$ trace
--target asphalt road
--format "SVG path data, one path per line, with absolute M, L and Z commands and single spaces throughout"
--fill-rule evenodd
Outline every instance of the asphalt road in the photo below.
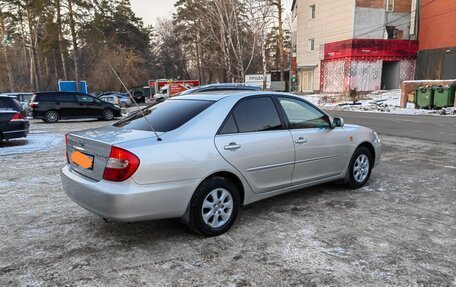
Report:
M 419 115 L 402 115 L 382 113 L 350 112 L 344 111 L 327 111 L 332 115 L 338 117 L 342 117 L 347 124 L 356 124 L 366 126 L 373 129 L 382 135 L 387 135 L 404 137 L 416 139 L 435 141 L 439 142 L 456 144 L 456 117 L 448 116 L 433 116 L 427 115 L 423 116 Z

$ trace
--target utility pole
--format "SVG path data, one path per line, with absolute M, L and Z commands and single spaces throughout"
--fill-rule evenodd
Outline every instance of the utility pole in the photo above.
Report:
M 278 26 L 279 32 L 278 37 L 279 55 L 280 75 L 280 81 L 284 81 L 284 67 L 285 63 L 284 58 L 284 41 L 283 37 L 282 16 L 282 0 L 277 0 L 278 14 Z

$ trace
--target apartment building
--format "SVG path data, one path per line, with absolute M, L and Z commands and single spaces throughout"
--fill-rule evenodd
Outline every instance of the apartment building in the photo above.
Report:
M 416 75 L 416 79 L 456 79 L 456 0 L 421 0 L 419 28 L 419 48 Z
M 416 28 L 416 11 L 417 0 L 294 0 L 292 6 L 293 25 L 292 29 L 293 61 L 297 70 L 290 73 L 296 75 L 296 91 L 303 92 L 321 91 L 326 92 L 347 92 L 351 89 L 362 91 L 399 88 L 401 81 L 414 78 L 418 46 Z

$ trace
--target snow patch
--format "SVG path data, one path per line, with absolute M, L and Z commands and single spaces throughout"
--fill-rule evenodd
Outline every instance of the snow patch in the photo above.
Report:
M 59 146 L 63 146 L 64 136 L 60 134 L 38 134 L 30 133 L 27 138 L 21 139 L 16 139 L 1 143 L 0 146 L 0 156 L 3 155 L 21 154 L 28 153 L 47 151 L 51 150 Z
M 372 112 L 397 114 L 418 115 L 435 115 L 456 116 L 456 108 L 451 107 L 437 110 L 419 109 L 415 109 L 415 104 L 411 103 L 407 103 L 406 108 L 400 108 L 401 90 L 379 91 L 374 91 L 362 97 L 364 99 L 356 101 L 356 106 L 350 103 L 354 103 L 340 94 L 313 94 L 301 96 L 304 99 L 325 109 L 332 110 L 336 110 L 362 112 Z

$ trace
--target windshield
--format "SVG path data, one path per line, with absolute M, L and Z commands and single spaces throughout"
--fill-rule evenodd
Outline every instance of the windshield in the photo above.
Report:
M 148 131 L 152 131 L 150 123 L 156 132 L 166 132 L 178 128 L 193 118 L 214 103 L 213 101 L 201 100 L 169 100 L 159 104 L 151 105 L 141 110 L 144 112 L 137 111 L 137 112 L 117 122 L 112 126 L 119 127 L 125 127 L 131 129 Z M 144 119 L 143 113 L 148 118 Z

